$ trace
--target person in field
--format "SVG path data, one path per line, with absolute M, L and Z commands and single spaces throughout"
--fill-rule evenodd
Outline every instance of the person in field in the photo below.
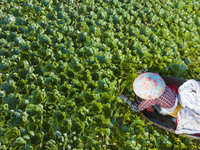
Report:
M 167 86 L 164 81 L 160 76 L 159 74 L 155 73 L 142 73 L 134 80 L 133 85 L 133 90 L 139 99 L 140 103 L 139 106 L 137 103 L 130 100 L 123 95 L 124 94 L 120 95 L 121 99 L 125 100 L 132 110 L 136 112 L 142 111 L 146 109 L 149 111 L 154 111 L 155 108 L 159 113 L 160 113 L 164 115 L 171 115 L 174 117 L 176 117 L 178 110 L 175 109 L 181 109 L 181 107 L 179 103 L 178 102 L 177 93 L 178 95 L 178 86 L 174 85 Z
M 170 115 L 175 118 L 176 128 L 175 132 L 178 134 L 189 134 L 200 135 L 200 97 L 200 82 L 193 79 L 191 79 L 182 84 L 179 88 L 175 85 L 169 85 L 167 86 L 162 78 L 159 74 L 147 72 L 141 74 L 134 80 L 133 85 L 133 90 L 135 94 L 139 99 L 140 103 L 138 104 L 130 100 L 121 93 L 120 98 L 126 102 L 130 107 L 130 109 L 136 112 L 142 111 L 146 109 L 147 111 L 152 112 L 156 109 L 160 114 L 165 115 Z

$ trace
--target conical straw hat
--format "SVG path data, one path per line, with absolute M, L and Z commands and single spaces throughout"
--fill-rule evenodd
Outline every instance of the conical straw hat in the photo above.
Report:
M 163 93 L 165 91 L 166 85 L 164 81 L 158 74 L 154 73 L 145 73 L 141 74 L 134 80 L 133 85 L 133 89 L 136 95 L 141 98 L 144 99 L 154 99 L 160 97 Z

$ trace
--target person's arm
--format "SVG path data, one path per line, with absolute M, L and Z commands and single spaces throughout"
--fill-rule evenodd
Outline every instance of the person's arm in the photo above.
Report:
M 130 109 L 136 112 L 139 112 L 140 110 L 137 104 L 134 102 L 128 99 L 129 98 L 124 95 L 122 94 L 121 93 L 120 98 L 127 103 L 130 107 Z
M 144 100 L 139 104 L 138 108 L 139 106 L 140 111 L 142 111 L 147 108 L 152 106 L 153 105 L 157 104 L 156 103 L 156 101 L 154 100 Z

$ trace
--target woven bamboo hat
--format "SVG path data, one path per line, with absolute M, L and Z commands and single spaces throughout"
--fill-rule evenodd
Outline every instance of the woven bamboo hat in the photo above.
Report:
M 144 73 L 142 74 L 141 74 L 134 80 L 133 85 L 133 90 L 137 96 L 143 99 L 154 99 L 159 97 L 164 93 L 166 86 L 166 85 L 163 79 L 158 74 L 154 73 Z

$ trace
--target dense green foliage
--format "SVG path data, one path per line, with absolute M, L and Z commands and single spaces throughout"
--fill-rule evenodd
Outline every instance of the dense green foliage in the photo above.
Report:
M 38 149 L 54 150 L 69 149 L 109 149 L 113 150 L 120 149 L 197 149 L 198 145 L 194 141 L 183 136 L 177 136 L 160 129 L 145 120 L 137 113 L 132 112 L 118 97 L 121 91 L 125 87 L 124 91 L 132 91 L 131 85 L 136 75 L 136 69 L 144 70 L 177 77 L 199 79 L 200 69 L 200 4 L 198 0 L 193 1 L 187 0 L 82 0 L 0 0 L 0 127 L 0 149 L 4 150 L 11 149 L 29 150 Z

